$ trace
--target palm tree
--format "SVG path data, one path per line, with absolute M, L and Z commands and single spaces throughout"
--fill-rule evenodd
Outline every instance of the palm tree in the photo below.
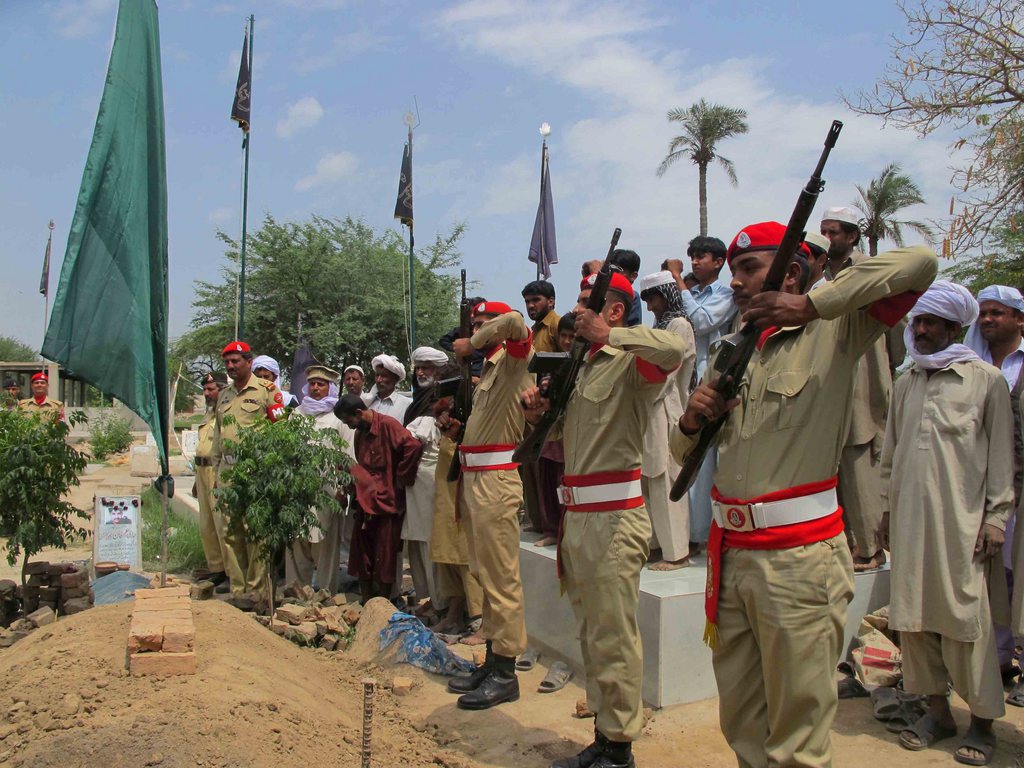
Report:
M 871 180 L 866 190 L 861 185 L 856 185 L 861 199 L 852 203 L 866 214 L 860 225 L 862 232 L 868 240 L 870 257 L 877 255 L 879 239 L 892 239 L 898 247 L 904 246 L 903 227 L 908 227 L 920 234 L 929 243 L 933 242 L 933 232 L 926 223 L 919 221 L 902 221 L 894 218 L 902 208 L 925 202 L 920 189 L 902 170 L 898 163 L 889 163 L 877 178 Z
M 662 176 L 671 164 L 683 157 L 687 157 L 698 167 L 699 179 L 698 195 L 699 199 L 700 234 L 707 235 L 707 167 L 716 159 L 722 167 L 735 187 L 738 183 L 734 163 L 716 152 L 716 144 L 729 136 L 747 133 L 746 110 L 715 104 L 709 104 L 703 98 L 688 109 L 674 108 L 667 113 L 668 121 L 680 123 L 683 132 L 671 140 L 668 153 L 657 170 L 657 175 Z

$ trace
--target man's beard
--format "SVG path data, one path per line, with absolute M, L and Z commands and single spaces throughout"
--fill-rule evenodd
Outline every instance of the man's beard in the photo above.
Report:
M 426 388 L 432 386 L 435 382 L 435 377 L 416 377 L 417 385 L 421 388 Z
M 835 245 L 830 245 L 827 254 L 828 259 L 839 259 L 847 257 L 853 251 L 853 246 L 849 246 L 844 250 L 840 250 L 840 248 Z

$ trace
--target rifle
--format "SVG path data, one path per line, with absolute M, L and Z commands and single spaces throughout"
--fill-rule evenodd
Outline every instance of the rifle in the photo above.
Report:
M 463 425 L 456 443 L 456 450 L 450 466 L 447 478 L 449 482 L 457 481 L 461 472 L 461 464 L 459 450 L 466 423 L 471 415 L 473 390 L 471 365 L 471 361 L 468 357 L 461 364 L 451 415 Z M 472 335 L 472 309 L 467 298 L 466 289 L 466 270 L 462 269 L 461 275 L 460 328 L 460 337 L 469 339 Z
M 537 463 L 546 438 L 551 429 L 564 413 L 575 386 L 578 375 L 591 344 L 581 336 L 576 336 L 571 351 L 564 359 L 558 371 L 549 378 L 546 385 L 541 384 L 542 395 L 550 400 L 550 408 L 543 413 L 539 421 L 520 443 L 513 454 L 513 461 L 521 463 Z M 612 272 L 611 259 L 621 235 L 621 229 L 615 228 L 606 257 L 598 273 L 587 303 L 587 308 L 599 314 L 603 307 Z M 531 365 L 530 371 L 538 370 L 536 366 Z
M 843 124 L 839 121 L 833 121 L 826 137 L 823 150 L 806 186 L 801 192 L 761 290 L 765 292 L 780 290 L 791 262 L 803 240 L 806 224 L 818 197 L 826 185 L 821 176 L 831 150 L 835 145 Z M 715 371 L 720 374 L 712 386 L 727 401 L 736 397 L 745 371 L 754 352 L 760 335 L 759 330 L 748 321 L 737 334 L 723 338 L 715 364 Z M 698 441 L 686 458 L 670 492 L 670 499 L 677 502 L 693 483 L 707 453 L 717 442 L 717 436 L 729 415 L 725 414 L 711 424 L 703 424 Z

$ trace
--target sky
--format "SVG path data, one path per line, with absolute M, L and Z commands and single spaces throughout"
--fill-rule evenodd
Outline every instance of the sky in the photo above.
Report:
M 893 1 L 865 0 L 857 5 L 794 1 L 495 0 L 362 2 L 358 0 L 161 0 L 160 13 L 169 199 L 170 336 L 189 329 L 194 280 L 215 280 L 225 260 L 216 231 L 240 234 L 241 133 L 229 115 L 246 17 L 255 14 L 249 230 L 268 213 L 281 221 L 321 216 L 360 218 L 379 231 L 400 225 L 392 219 L 405 134 L 403 115 L 418 104 L 413 173 L 417 244 L 426 244 L 461 221 L 468 226 L 460 248 L 476 293 L 520 307 L 520 290 L 535 274 L 527 257 L 538 200 L 542 121 L 552 125 L 549 148 L 559 259 L 552 276 L 560 311 L 574 304 L 581 261 L 603 257 L 614 227 L 624 230 L 620 245 L 640 253 L 643 273 L 655 271 L 665 258 L 685 256 L 686 242 L 698 233 L 697 168 L 680 160 L 660 179 L 655 172 L 674 133 L 665 112 L 704 99 L 748 110 L 749 134 L 725 140 L 718 149 L 737 166 L 737 188 L 718 167 L 709 171 L 709 233 L 728 242 L 745 224 L 772 219 L 786 222 L 816 160 L 832 118 L 846 124 L 826 171 L 827 186 L 809 225 L 814 227 L 826 207 L 848 204 L 888 162 L 897 161 L 922 188 L 927 203 L 905 210 L 907 219 L 941 219 L 948 211 L 951 192 L 948 136 L 919 137 L 852 113 L 841 97 L 873 86 L 887 64 L 892 35 L 903 33 L 903 17 Z M 0 89 L 0 145 L 5 149 L 0 184 L 0 331 L 38 348 L 43 336 L 44 301 L 38 290 L 49 219 L 55 220 L 51 296 L 57 281 L 102 89 L 117 8 L 116 0 L 1 0 L 0 5 L 0 70 L 9 73 Z

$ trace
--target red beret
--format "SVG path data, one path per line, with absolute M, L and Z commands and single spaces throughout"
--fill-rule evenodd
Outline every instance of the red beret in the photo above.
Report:
M 48 381 L 48 375 L 44 372 L 37 372 L 31 377 L 31 381 L 35 381 L 39 380 Z
M 628 296 L 634 296 L 633 286 L 626 277 L 620 272 L 612 272 L 609 285 L 609 289 L 613 289 Z M 580 284 L 580 291 L 585 290 L 592 289 L 596 281 L 597 274 L 592 274 L 582 280 Z
M 514 311 L 508 304 L 501 302 L 489 302 L 480 302 L 474 309 L 472 313 L 474 317 L 482 314 L 498 316 L 504 314 Z
M 225 347 L 222 351 L 222 357 L 223 357 L 231 353 L 251 353 L 251 349 L 247 343 L 240 341 L 234 341 L 225 346 Z
M 787 228 L 779 222 L 769 221 L 746 226 L 735 236 L 727 251 L 727 260 L 730 265 L 735 257 L 744 253 L 755 251 L 768 251 L 777 250 Z M 807 244 L 801 243 L 800 250 L 805 257 L 812 256 Z

